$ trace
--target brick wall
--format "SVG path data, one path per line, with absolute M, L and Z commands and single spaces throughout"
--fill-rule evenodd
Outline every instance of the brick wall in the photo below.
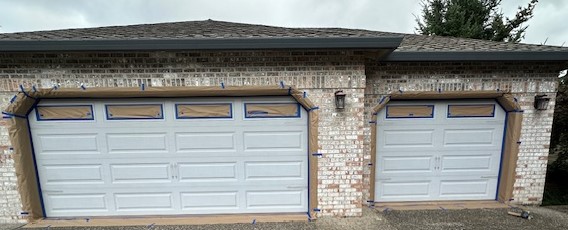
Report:
M 507 90 L 511 91 L 518 100 L 524 112 L 521 140 L 516 179 L 513 197 L 515 203 L 530 204 L 538 204 L 542 202 L 551 129 L 553 116 L 554 100 L 552 100 L 548 110 L 536 111 L 533 107 L 535 93 L 545 93 L 554 99 L 557 88 L 557 77 L 560 70 L 568 68 L 568 63 L 547 63 L 541 62 L 525 63 L 465 62 L 420 63 L 406 62 L 404 63 L 394 63 L 366 64 L 367 86 L 365 93 L 366 120 L 370 120 L 370 108 L 378 103 L 381 97 L 393 91 L 435 91 L 439 89 L 443 91 Z M 367 122 L 365 129 L 365 163 L 370 162 L 370 127 Z M 364 176 L 364 197 L 369 198 L 369 167 L 365 167 Z
M 20 84 L 29 87 L 33 85 L 50 88 L 56 84 L 65 87 L 78 88 L 82 83 L 87 87 L 138 87 L 142 82 L 147 86 L 220 86 L 222 81 L 225 85 L 278 85 L 280 81 L 306 91 L 310 100 L 320 107 L 319 148 L 324 155 L 319 162 L 319 202 L 322 216 L 356 216 L 361 214 L 363 155 L 363 125 L 365 74 L 363 57 L 354 52 L 336 51 L 279 51 L 251 52 L 218 52 L 202 53 L 196 52 L 76 53 L 57 54 L 47 53 L 28 54 L 22 53 L 0 54 L 0 94 L 4 109 Z M 18 214 L 22 210 L 15 183 L 13 163 L 7 150 L 10 145 L 4 125 L 0 128 L 2 154 L 0 160 L 0 182 L 2 186 L 0 190 L 0 223 L 24 221 Z M 338 112 L 334 108 L 333 93 L 338 89 L 343 89 L 349 96 L 347 100 L 348 108 Z
M 532 100 L 535 92 L 548 92 L 552 97 L 555 91 L 557 71 L 567 66 L 557 64 L 533 63 L 520 64 L 514 63 L 397 63 L 365 64 L 365 59 L 356 52 L 338 51 L 240 51 L 236 52 L 134 52 L 76 53 L 57 54 L 47 53 L 28 54 L 22 53 L 0 54 L 0 96 L 4 109 L 20 84 L 26 86 L 51 87 L 56 84 L 62 87 L 79 87 L 82 83 L 87 87 L 138 87 L 142 82 L 147 86 L 217 86 L 222 82 L 226 85 L 277 85 L 282 81 L 307 92 L 310 100 L 320 107 L 319 148 L 323 156 L 319 161 L 319 182 L 318 195 L 320 216 L 356 216 L 361 215 L 363 205 L 368 198 L 370 153 L 369 146 L 370 133 L 368 108 L 378 102 L 379 98 L 392 90 L 467 90 L 513 90 L 525 111 L 520 158 L 514 197 L 518 202 L 535 204 L 541 202 L 553 109 L 537 112 L 532 109 Z M 21 210 L 12 160 L 10 154 L 5 122 L 0 122 L 0 223 L 25 222 L 18 214 Z M 339 111 L 334 108 L 333 93 L 340 88 L 348 95 L 346 109 Z

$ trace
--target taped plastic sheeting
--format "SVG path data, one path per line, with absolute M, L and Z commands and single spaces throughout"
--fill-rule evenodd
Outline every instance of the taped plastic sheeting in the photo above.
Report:
M 92 106 L 88 105 L 79 105 L 75 106 L 40 106 L 36 107 L 36 113 L 39 120 L 89 120 L 93 119 L 93 115 Z
M 448 117 L 490 117 L 494 116 L 495 108 L 496 107 L 492 104 L 489 104 L 485 105 L 449 105 L 448 108 Z
M 162 104 L 158 104 L 156 105 L 106 105 L 107 118 L 110 120 L 119 119 L 162 119 L 163 117 Z
M 245 115 L 247 118 L 264 117 L 296 117 L 300 116 L 300 113 L 298 104 L 284 103 L 245 103 Z
M 415 118 L 432 117 L 433 115 L 433 106 L 427 105 L 407 105 L 409 106 L 404 105 L 398 106 L 387 106 L 387 113 L 386 117 L 389 118 Z
M 227 103 L 228 104 L 180 104 L 176 105 L 177 118 L 232 118 L 231 104 Z

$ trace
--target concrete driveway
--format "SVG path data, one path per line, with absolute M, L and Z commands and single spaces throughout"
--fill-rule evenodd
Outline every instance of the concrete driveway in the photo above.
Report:
M 403 229 L 430 229 L 434 230 L 441 229 L 478 229 L 482 230 L 497 229 L 527 230 L 532 229 L 544 230 L 555 229 L 568 229 L 568 206 L 562 207 L 557 206 L 552 208 L 534 207 L 527 208 L 535 216 L 531 221 L 508 215 L 506 209 L 479 209 L 445 210 L 395 211 L 380 212 L 366 208 L 363 217 L 357 218 L 321 218 L 315 223 L 302 222 L 282 223 L 231 224 L 219 225 L 166 226 L 111 227 L 55 228 L 49 228 L 54 230 L 58 229 L 65 230 L 77 229 L 82 230 L 90 229 L 95 230 L 101 229 L 122 230 L 137 230 L 141 229 L 164 230 L 190 229 L 205 230 L 227 230 L 232 229 L 253 230 L 268 229 L 272 230 L 295 229 L 328 229 L 332 230 L 355 229 L 374 229 L 378 230 Z M 11 226 L 5 225 L 3 229 L 18 229 L 20 226 Z

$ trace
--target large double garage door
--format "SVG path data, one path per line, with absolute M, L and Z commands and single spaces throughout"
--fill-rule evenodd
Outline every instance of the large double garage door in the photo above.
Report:
M 43 100 L 30 115 L 30 125 L 44 208 L 47 217 L 84 216 L 247 213 L 306 212 L 308 208 L 307 113 L 296 101 L 289 97 L 243 97 L 239 98 L 158 99 L 86 100 Z
M 497 189 L 506 112 L 493 100 L 449 100 L 445 101 L 399 101 L 389 102 L 377 115 L 375 198 L 376 202 L 401 201 L 469 200 L 495 200 Z

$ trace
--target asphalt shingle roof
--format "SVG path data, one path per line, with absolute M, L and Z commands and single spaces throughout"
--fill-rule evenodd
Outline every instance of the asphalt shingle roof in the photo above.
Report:
M 357 29 L 335 28 L 290 28 L 207 20 L 202 21 L 193 21 L 166 23 L 91 28 L 11 33 L 0 34 L 0 41 L 29 40 L 33 41 L 90 40 L 143 40 L 166 39 L 181 39 L 185 40 L 198 39 L 235 39 L 258 38 L 368 38 L 393 37 L 404 37 L 402 42 L 395 52 L 485 52 L 518 51 L 532 52 L 547 51 L 556 51 L 567 52 L 568 48 L 564 47 L 498 42 L 461 38 L 395 33 Z

